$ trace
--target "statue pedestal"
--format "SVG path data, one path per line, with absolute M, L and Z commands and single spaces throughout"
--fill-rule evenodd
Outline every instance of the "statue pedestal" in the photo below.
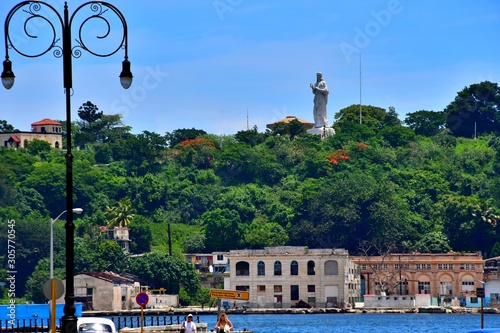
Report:
M 335 132 L 334 128 L 330 127 L 314 127 L 308 130 L 307 131 L 308 134 L 320 135 L 324 135 L 324 137 L 327 137 L 335 134 Z

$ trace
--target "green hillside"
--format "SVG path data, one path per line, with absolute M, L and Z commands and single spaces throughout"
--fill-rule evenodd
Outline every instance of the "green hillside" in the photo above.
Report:
M 101 226 L 125 225 L 131 229 L 131 253 L 138 254 L 152 251 L 168 253 L 168 227 L 170 223 L 174 258 L 186 252 L 205 252 L 284 245 L 299 245 L 311 248 L 345 248 L 355 255 L 363 244 L 373 244 L 377 248 L 390 247 L 402 251 L 438 252 L 457 251 L 481 251 L 485 257 L 500 255 L 500 234 L 497 223 L 500 198 L 500 143 L 497 117 L 488 127 L 482 125 L 492 118 L 475 115 L 494 109 L 498 118 L 498 85 L 487 82 L 478 85 L 496 89 L 496 100 L 471 111 L 471 116 L 463 118 L 466 107 L 459 95 L 444 112 L 420 111 L 408 114 L 404 124 L 397 117 L 393 108 L 386 109 L 363 105 L 364 122 L 360 125 L 352 114 L 359 114 L 359 105 L 350 106 L 335 114 L 336 135 L 321 140 L 320 136 L 306 134 L 301 123 L 277 124 L 273 131 L 260 132 L 256 128 L 228 136 L 218 136 L 195 129 L 180 129 L 163 135 L 146 131 L 135 136 L 121 121 L 121 116 L 105 117 L 89 123 L 83 117 L 74 124 L 75 141 L 74 158 L 74 206 L 83 208 L 84 214 L 74 216 L 77 227 L 75 272 L 95 270 L 133 271 L 133 266 L 114 240 L 105 240 L 99 230 Z M 26 149 L 0 148 L 0 216 L 4 230 L 9 220 L 16 220 L 18 268 L 28 278 L 37 266 L 47 268 L 49 220 L 65 209 L 65 152 L 35 141 Z M 62 221 L 55 224 L 56 273 L 60 275 L 64 272 L 64 225 Z M 455 134 L 468 132 L 472 118 L 479 129 L 467 138 Z M 456 111 L 462 118 L 461 122 L 456 122 Z M 7 253 L 6 244 L 2 243 L 2 253 Z

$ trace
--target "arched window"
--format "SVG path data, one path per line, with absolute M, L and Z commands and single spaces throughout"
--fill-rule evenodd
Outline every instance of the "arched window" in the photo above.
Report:
M 333 260 L 327 260 L 324 264 L 324 269 L 325 275 L 338 275 L 338 262 Z
M 264 276 L 265 274 L 265 263 L 263 261 L 259 261 L 257 265 L 257 275 L 260 276 Z
M 294 260 L 293 260 L 290 265 L 290 275 L 298 275 L 298 262 Z
M 249 276 L 249 263 L 244 261 L 241 261 L 236 263 L 236 276 Z
M 57 140 L 55 143 L 55 148 L 61 148 L 59 147 L 59 143 Z
M 278 275 L 281 276 L 282 274 L 282 265 L 280 261 L 276 261 L 274 264 L 274 275 Z
M 307 275 L 315 275 L 315 262 L 311 260 L 309 262 L 308 260 L 307 267 Z

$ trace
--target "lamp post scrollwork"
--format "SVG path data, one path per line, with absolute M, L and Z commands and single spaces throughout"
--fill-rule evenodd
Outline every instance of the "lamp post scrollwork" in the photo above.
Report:
M 2 83 L 6 89 L 12 89 L 15 78 L 8 50 L 13 50 L 22 56 L 30 58 L 40 57 L 51 51 L 55 57 L 63 59 L 63 75 L 66 103 L 66 137 L 67 141 L 66 162 L 66 212 L 73 212 L 73 184 L 71 120 L 72 58 L 78 58 L 85 52 L 100 57 L 107 57 L 113 55 L 119 51 L 124 49 L 124 59 L 122 63 L 122 70 L 119 76 L 121 85 L 126 89 L 130 87 L 133 77 L 130 69 L 131 65 L 128 59 L 128 33 L 126 20 L 120 11 L 112 4 L 102 1 L 90 1 L 81 5 L 69 16 L 67 1 L 64 3 L 63 16 L 51 5 L 46 2 L 33 0 L 34 1 L 22 1 L 11 9 L 5 20 L 5 50 L 6 54 L 1 75 Z M 66 333 L 77 333 L 77 319 L 75 315 L 74 274 L 74 229 L 73 214 L 68 214 L 65 226 L 66 230 L 66 287 L 64 315 L 61 319 L 61 332 Z M 89 43 L 84 41 L 84 28 L 93 22 L 100 23 L 99 27 L 104 26 L 104 32 L 96 36 L 95 42 L 113 39 L 111 32 L 112 23 L 117 22 L 116 18 L 121 22 L 123 35 L 117 39 L 117 47 L 106 51 L 93 51 Z M 48 45 L 35 52 L 25 51 L 15 42 L 19 42 L 18 33 L 11 35 L 10 26 L 12 22 L 24 22 L 22 26 L 23 40 L 34 40 L 39 37 L 33 26 L 44 27 L 43 32 L 49 31 Z M 72 29 L 78 25 L 78 32 L 75 39 L 76 44 L 72 47 Z M 111 45 L 107 41 L 106 46 Z

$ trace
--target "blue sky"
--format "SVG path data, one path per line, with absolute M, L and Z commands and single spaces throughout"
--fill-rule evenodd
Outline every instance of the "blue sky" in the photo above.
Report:
M 500 77 L 500 0 L 466 0 L 370 0 L 362 1 L 318 0 L 313 2 L 302 0 L 109 0 L 126 16 L 129 32 L 129 57 L 135 81 L 129 90 L 122 90 L 118 79 L 124 52 L 103 59 L 86 53 L 73 61 L 72 118 L 76 121 L 78 107 L 87 101 L 93 102 L 106 114 L 122 113 L 125 124 L 133 127 L 133 132 L 151 131 L 161 134 L 182 128 L 198 128 L 214 134 L 233 134 L 248 127 L 256 125 L 261 133 L 265 125 L 290 115 L 312 121 L 312 96 L 308 83 L 315 81 L 315 72 L 322 72 L 330 90 L 328 117 L 331 124 L 334 120 L 334 114 L 343 108 L 360 102 L 360 52 L 361 56 L 361 103 L 387 108 L 393 105 L 403 121 L 407 113 L 425 109 L 437 111 L 446 107 L 464 87 L 486 80 L 498 82 Z M 31 123 L 45 118 L 65 119 L 65 99 L 62 80 L 62 61 L 50 53 L 37 58 L 23 57 L 9 50 L 16 81 L 11 91 L 0 88 L 0 117 L 21 130 L 29 131 Z M 3 23 L 10 9 L 21 1 L 2 0 L 0 5 L 1 39 L 0 55 L 4 59 Z M 40 38 L 23 43 L 30 50 L 35 49 L 49 32 L 47 24 L 34 24 Z M 84 31 L 84 37 L 89 39 L 103 26 L 95 25 Z M 120 25 L 112 22 L 112 35 L 105 46 L 109 46 L 120 30 Z M 70 14 L 85 1 L 69 0 Z M 62 0 L 45 0 L 62 12 Z M 12 23 L 10 30 L 20 36 L 23 29 Z M 73 24 L 73 37 L 77 34 L 79 25 Z

